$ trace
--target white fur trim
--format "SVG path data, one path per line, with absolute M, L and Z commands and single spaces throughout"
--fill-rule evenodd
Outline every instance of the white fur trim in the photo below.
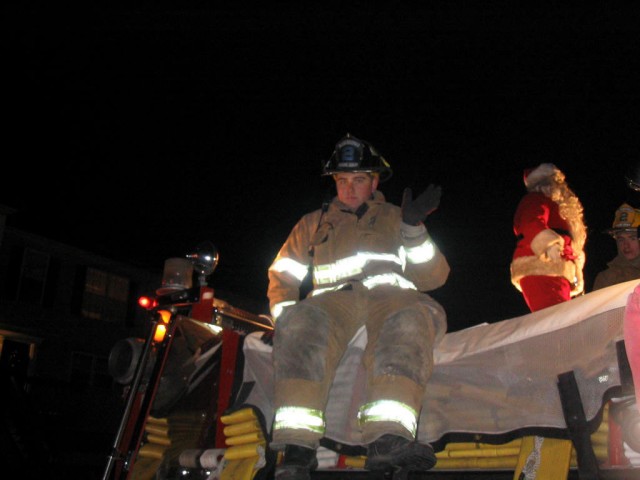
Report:
M 566 260 L 550 261 L 544 261 L 537 257 L 533 256 L 515 258 L 510 265 L 511 283 L 521 292 L 520 281 L 522 277 L 535 275 L 565 277 L 572 286 L 571 297 L 580 294 L 584 289 L 583 273 L 582 269 L 584 265 L 584 256 L 579 256 L 575 262 Z
M 535 254 L 539 257 L 544 254 L 551 245 L 558 244 L 563 250 L 564 246 L 564 238 L 553 230 L 551 229 L 546 229 L 541 231 L 535 236 L 531 242 L 531 248 Z
M 561 173 L 559 169 L 555 165 L 551 163 L 542 163 L 528 174 L 524 180 L 525 185 L 528 189 L 531 188 L 538 183 L 546 178 L 553 176 L 558 173 Z

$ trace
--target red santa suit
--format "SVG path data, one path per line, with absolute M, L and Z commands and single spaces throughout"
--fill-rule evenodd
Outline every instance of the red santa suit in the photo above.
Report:
M 540 191 L 531 191 L 521 199 L 514 216 L 514 232 L 517 238 L 517 244 L 512 259 L 511 268 L 511 281 L 522 294 L 531 311 L 536 311 L 568 300 L 584 291 L 583 270 L 585 256 L 583 251 L 584 239 L 586 230 L 582 221 L 581 210 L 577 211 L 574 219 L 563 217 L 559 204 Z M 539 181 L 546 176 L 560 175 L 560 179 L 564 181 L 564 175 L 551 164 L 543 164 L 531 173 L 525 173 L 525 184 L 532 190 L 534 180 Z

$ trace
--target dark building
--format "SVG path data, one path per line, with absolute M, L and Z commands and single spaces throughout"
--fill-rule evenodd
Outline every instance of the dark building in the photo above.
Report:
M 0 364 L 3 417 L 0 450 L 5 458 L 4 466 L 14 469 L 20 478 L 31 478 L 46 471 L 48 478 L 100 478 L 122 413 L 123 403 L 122 387 L 114 382 L 108 371 L 108 360 L 111 347 L 122 338 L 147 336 L 148 313 L 136 305 L 139 296 L 154 291 L 161 284 L 162 270 L 150 271 L 132 266 L 8 226 L 5 220 L 14 210 L 0 205 Z

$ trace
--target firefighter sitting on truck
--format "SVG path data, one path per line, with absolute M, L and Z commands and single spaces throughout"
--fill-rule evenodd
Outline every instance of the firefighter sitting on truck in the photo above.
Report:
M 366 328 L 368 343 L 362 360 L 367 373 L 365 402 L 359 408 L 358 419 L 367 453 L 365 468 L 371 471 L 398 472 L 421 471 L 431 469 L 436 461 L 432 446 L 416 442 L 417 425 L 425 389 L 433 367 L 433 348 L 446 332 L 446 315 L 441 305 L 425 293 L 445 284 L 451 267 L 426 230 L 424 221 L 440 204 L 441 188 L 432 184 L 415 199 L 410 188 L 404 190 L 401 208 L 386 201 L 377 186 L 392 175 L 390 165 L 369 143 L 348 134 L 338 142 L 330 159 L 324 164 L 322 175 L 333 176 L 338 195 L 321 208 L 302 217 L 292 230 L 270 267 L 268 293 L 272 317 L 276 322 L 273 349 L 275 376 L 275 412 L 272 430 L 271 448 L 284 453 L 275 475 L 277 480 L 308 479 L 317 465 L 316 450 L 325 430 L 324 412 L 335 371 L 349 342 L 361 327 Z M 310 270 L 313 287 L 305 299 L 300 300 L 300 286 Z

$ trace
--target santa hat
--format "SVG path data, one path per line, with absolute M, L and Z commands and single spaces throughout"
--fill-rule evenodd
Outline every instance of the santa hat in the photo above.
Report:
M 553 177 L 559 174 L 563 178 L 562 172 L 552 163 L 541 163 L 538 167 L 525 170 L 523 178 L 525 186 L 529 189 L 533 187 L 540 182 L 550 177 Z

